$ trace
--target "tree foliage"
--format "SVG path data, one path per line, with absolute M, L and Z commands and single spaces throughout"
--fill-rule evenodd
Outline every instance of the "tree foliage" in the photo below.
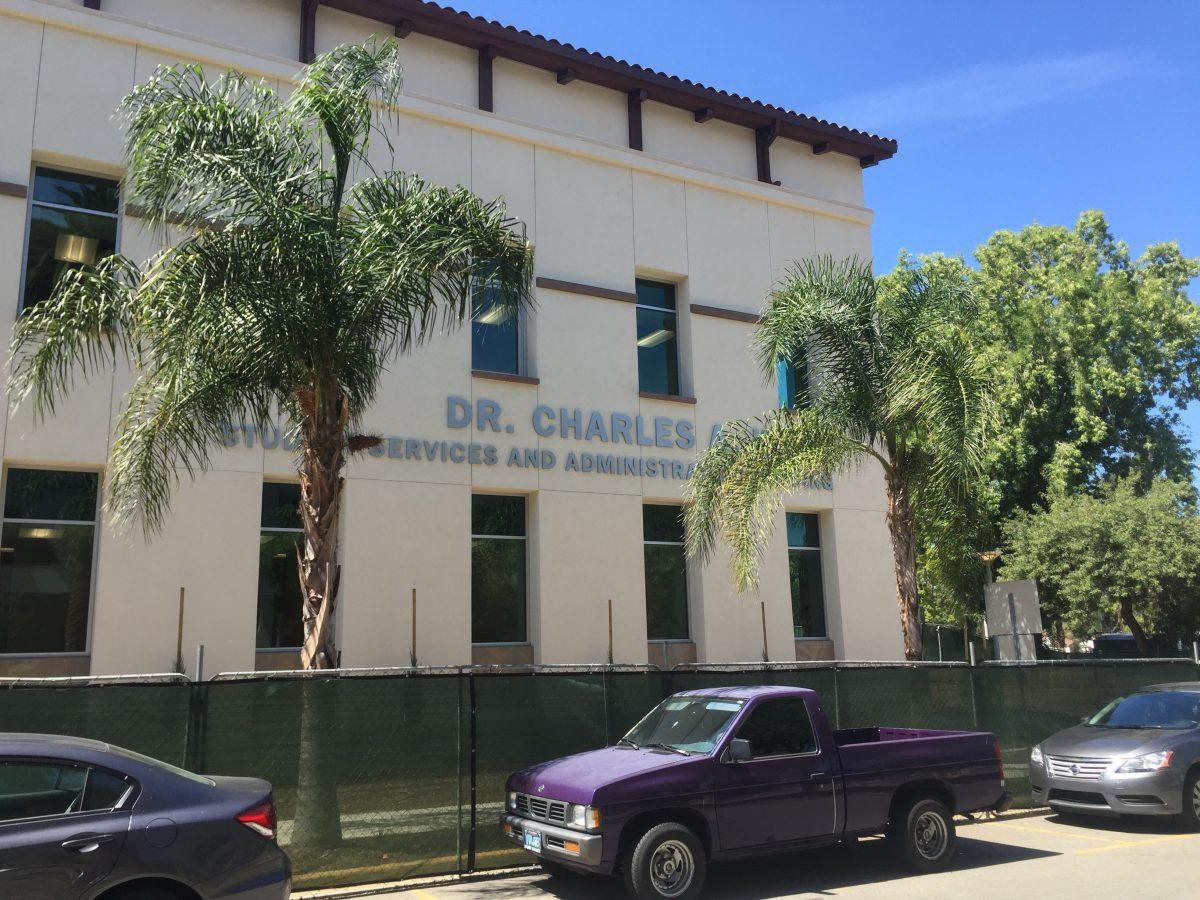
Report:
M 978 310 L 967 281 L 960 273 L 911 265 L 876 281 L 867 263 L 823 257 L 795 264 L 769 298 L 756 339 L 756 353 L 765 379 L 773 378 L 777 360 L 806 357 L 816 385 L 809 406 L 771 411 L 757 420 L 728 422 L 711 448 L 701 455 L 689 485 L 686 517 L 688 550 L 694 557 L 707 558 L 720 536 L 730 548 L 735 585 L 743 589 L 754 586 L 760 557 L 786 493 L 811 480 L 823 480 L 864 464 L 880 464 L 886 480 L 899 606 L 907 656 L 920 658 L 920 637 L 913 536 L 917 515 L 951 519 L 978 485 L 990 417 L 988 376 L 972 346 L 969 324 Z
M 1031 512 L 1020 511 L 1002 528 L 1008 551 L 1005 564 L 1006 577 L 1038 579 L 1045 621 L 1059 623 L 1078 636 L 1089 636 L 1121 624 L 1129 628 L 1144 651 L 1146 632 L 1178 636 L 1194 634 L 1200 618 L 1200 519 L 1196 514 L 1194 489 L 1188 484 L 1155 478 L 1145 490 L 1131 477 L 1100 486 L 1094 493 L 1057 494 L 1044 508 Z

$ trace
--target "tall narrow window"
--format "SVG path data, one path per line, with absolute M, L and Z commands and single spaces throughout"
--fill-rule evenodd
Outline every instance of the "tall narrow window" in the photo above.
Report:
M 60 275 L 66 268 L 92 264 L 116 250 L 119 186 L 115 180 L 39 167 L 35 171 L 26 248 L 22 308 L 28 308 L 50 296 Z
M 9 468 L 6 478 L 0 561 L 0 653 L 81 653 L 87 649 L 99 478 L 98 473 Z
M 520 313 L 516 307 L 502 302 L 497 291 L 489 282 L 481 280 L 476 283 L 472 299 L 472 369 L 509 374 L 521 374 L 521 344 Z
M 791 410 L 808 407 L 811 403 L 809 375 L 806 357 L 802 351 L 791 359 L 778 359 L 776 367 L 779 407 Z
M 673 505 L 644 505 L 643 510 L 644 554 L 648 640 L 686 640 L 690 638 L 688 608 L 687 573 L 681 508 Z
M 794 634 L 796 638 L 827 637 L 825 617 L 818 518 L 816 514 L 788 512 L 786 518 L 791 598 L 792 602 Z
M 638 279 L 636 283 L 637 301 L 637 334 L 639 385 L 641 391 L 669 395 L 680 395 L 677 330 L 676 292 L 674 285 Z
M 262 649 L 299 647 L 303 642 L 302 613 L 302 594 L 299 583 L 298 554 L 303 535 L 299 509 L 300 493 L 298 484 L 264 482 L 262 495 L 256 647 Z
M 472 499 L 472 548 L 471 571 L 472 597 L 472 641 L 477 644 L 524 643 L 527 639 L 526 580 L 526 499 L 520 496 L 474 495 Z

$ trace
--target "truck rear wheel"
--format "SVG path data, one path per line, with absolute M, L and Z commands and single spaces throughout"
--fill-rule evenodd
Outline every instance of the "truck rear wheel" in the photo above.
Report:
M 667 822 L 650 828 L 637 842 L 624 870 L 625 885 L 630 895 L 638 900 L 691 900 L 700 895 L 706 875 L 707 861 L 704 847 L 692 831 L 679 823 Z
M 888 835 L 895 849 L 906 864 L 920 872 L 938 871 L 947 868 L 953 860 L 956 844 L 956 833 L 952 815 L 944 804 L 931 798 L 922 798 L 909 804 L 901 810 L 892 824 Z

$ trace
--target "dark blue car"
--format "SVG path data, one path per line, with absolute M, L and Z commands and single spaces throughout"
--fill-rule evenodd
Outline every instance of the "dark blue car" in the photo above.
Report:
M 56 736 L 0 733 L 0 897 L 27 900 L 172 900 L 286 900 L 290 893 L 291 866 L 276 842 L 276 814 L 269 783 L 258 779 L 197 775 L 150 758 L 98 741 Z

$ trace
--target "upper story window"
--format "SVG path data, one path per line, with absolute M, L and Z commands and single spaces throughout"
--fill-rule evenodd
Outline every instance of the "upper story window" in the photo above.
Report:
M 796 638 L 827 637 L 825 618 L 818 515 L 809 513 L 790 513 L 786 514 L 790 587 L 792 604 L 794 634 Z
M 472 641 L 477 644 L 500 643 L 524 643 L 527 639 L 526 502 L 523 496 L 473 495 L 472 500 L 471 569 Z
M 21 308 L 28 308 L 50 296 L 64 268 L 92 264 L 117 250 L 119 185 L 116 180 L 40 167 L 35 170 L 28 229 Z
M 687 572 L 681 507 L 673 505 L 648 505 L 643 505 L 644 557 L 648 640 L 688 640 L 690 636 L 688 607 Z
M 636 283 L 637 303 L 637 334 L 639 391 L 678 396 L 680 393 L 677 328 L 676 287 L 671 284 L 638 279 Z
M 9 468 L 6 474 L 2 532 L 0 539 L 0 654 L 82 653 L 87 649 L 99 478 L 98 473 Z
M 516 307 L 499 302 L 498 293 L 488 282 L 480 281 L 475 286 L 472 299 L 472 354 L 471 367 L 475 370 L 508 374 L 521 374 L 522 347 L 520 312 Z
M 779 359 L 776 364 L 777 383 L 779 407 L 791 410 L 805 408 L 811 405 L 810 382 L 807 361 L 803 351 L 793 359 Z
M 300 494 L 299 485 L 294 483 L 263 482 L 260 534 L 260 557 L 257 608 L 256 647 L 260 649 L 300 647 L 303 643 L 302 612 L 302 593 L 299 582 L 297 553 L 304 538 L 299 510 Z

